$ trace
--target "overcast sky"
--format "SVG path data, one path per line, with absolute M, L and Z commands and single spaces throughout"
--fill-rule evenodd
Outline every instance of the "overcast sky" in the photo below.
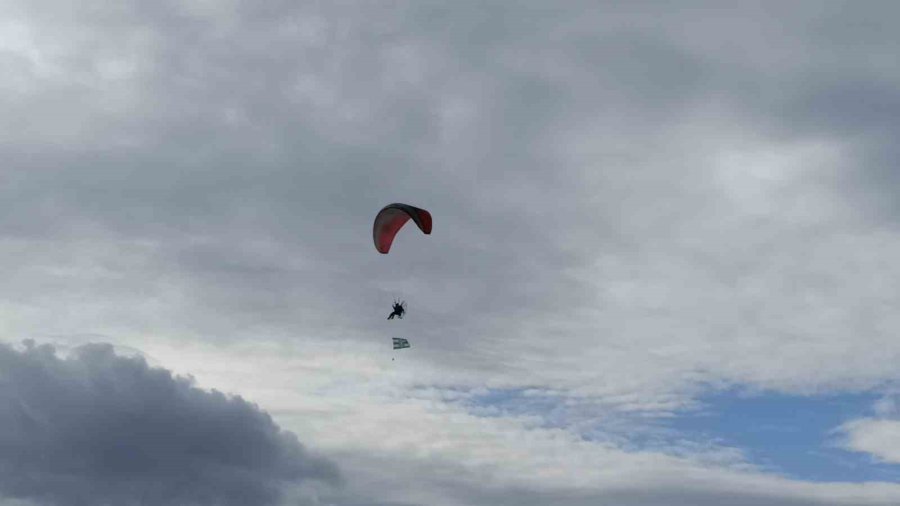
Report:
M 860 506 L 900 504 L 900 117 L 900 6 L 895 2 L 677 2 L 338 2 L 177 0 L 100 2 L 0 0 L 0 403 L 0 505 L 209 505 L 462 506 L 466 505 L 777 506 Z M 394 201 L 431 210 L 435 231 L 427 237 L 410 225 L 399 233 L 389 256 L 374 251 L 371 226 L 377 210 Z M 386 321 L 394 297 L 407 300 L 407 318 Z M 411 349 L 391 351 L 391 336 L 409 338 Z

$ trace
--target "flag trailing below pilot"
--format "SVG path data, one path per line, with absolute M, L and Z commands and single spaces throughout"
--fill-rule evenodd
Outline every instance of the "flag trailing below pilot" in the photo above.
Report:
M 407 348 L 411 347 L 407 339 L 394 337 L 393 340 L 393 350 Z

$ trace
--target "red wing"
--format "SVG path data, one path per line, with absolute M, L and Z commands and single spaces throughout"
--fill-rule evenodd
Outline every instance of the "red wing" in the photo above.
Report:
M 402 227 L 411 219 L 415 222 L 423 233 L 430 234 L 432 227 L 432 217 L 428 211 L 405 204 L 394 203 L 384 207 L 376 216 L 373 227 L 373 239 L 377 250 L 383 254 L 388 253 L 395 236 Z

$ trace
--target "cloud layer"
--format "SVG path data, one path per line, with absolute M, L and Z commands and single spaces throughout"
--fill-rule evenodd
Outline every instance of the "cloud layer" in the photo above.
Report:
M 410 3 L 135 1 L 80 9 L 56 0 L 5 1 L 0 26 L 0 156 L 4 161 L 0 194 L 0 336 L 13 342 L 29 336 L 70 346 L 102 339 L 140 349 L 170 370 L 195 375 L 199 384 L 251 398 L 317 448 L 327 448 L 352 475 L 346 504 L 503 504 L 533 493 L 542 503 L 617 500 L 645 505 L 675 493 L 684 477 L 700 475 L 694 505 L 728 496 L 769 504 L 896 504 L 893 485 L 809 484 L 762 473 L 751 451 L 687 433 L 649 439 L 708 393 L 740 391 L 810 395 L 876 391 L 896 379 L 900 237 L 897 232 L 898 67 L 897 5 L 889 2 L 800 2 L 740 7 L 711 2 L 566 3 Z M 371 219 L 380 206 L 396 200 L 423 206 L 435 215 L 434 235 L 403 230 L 389 256 L 378 255 L 371 246 Z M 846 413 L 848 447 L 895 459 L 881 444 L 894 430 L 863 413 Z M 410 314 L 401 322 L 384 320 L 393 297 L 407 298 Z M 390 361 L 391 336 L 408 337 L 414 347 Z M 393 482 L 383 476 L 393 466 L 417 478 Z

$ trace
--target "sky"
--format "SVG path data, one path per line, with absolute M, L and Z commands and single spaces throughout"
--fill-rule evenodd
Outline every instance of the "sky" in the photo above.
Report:
M 91 2 L 0 0 L 0 400 L 0 506 L 136 505 L 389 506 L 547 505 L 686 506 L 875 506 L 900 504 L 900 146 L 900 40 L 896 2 L 467 2 L 347 2 L 207 0 Z M 429 209 L 435 221 L 431 236 L 407 225 L 384 256 L 372 247 L 372 221 L 379 208 L 396 201 Z M 405 319 L 385 320 L 395 297 L 408 301 Z M 407 338 L 412 348 L 392 351 L 391 337 Z

